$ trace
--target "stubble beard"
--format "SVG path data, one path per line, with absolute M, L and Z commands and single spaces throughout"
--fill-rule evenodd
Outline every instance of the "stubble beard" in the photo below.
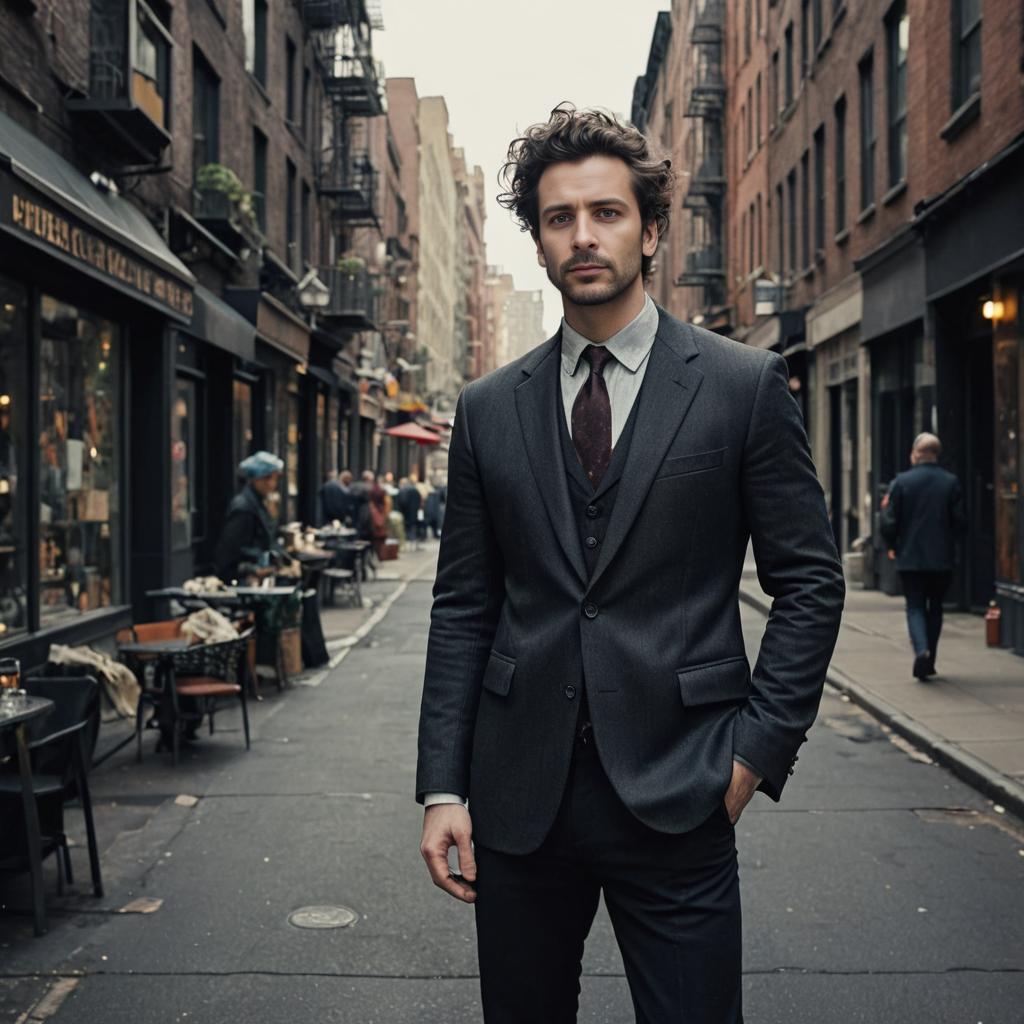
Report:
M 604 286 L 574 284 L 571 277 L 571 269 L 574 263 L 579 264 L 584 261 L 571 258 L 563 263 L 556 273 L 549 263 L 546 269 L 549 280 L 564 297 L 574 304 L 580 306 L 592 306 L 604 304 L 615 300 L 631 288 L 642 271 L 642 254 L 638 253 L 622 271 L 618 271 L 612 261 L 602 260 L 601 265 L 606 267 L 612 274 L 612 280 Z

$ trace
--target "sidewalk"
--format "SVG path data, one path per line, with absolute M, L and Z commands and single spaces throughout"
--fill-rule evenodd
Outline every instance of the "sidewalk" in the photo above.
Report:
M 979 616 L 963 613 L 946 613 L 939 647 L 938 674 L 922 684 L 911 675 L 912 658 L 902 598 L 853 588 L 848 589 L 841 632 L 827 677 L 828 683 L 846 694 L 897 733 L 1017 816 L 1024 817 L 1024 659 L 1008 651 L 984 646 L 984 622 Z M 741 582 L 741 599 L 767 616 L 771 600 L 759 586 L 753 561 L 748 559 Z

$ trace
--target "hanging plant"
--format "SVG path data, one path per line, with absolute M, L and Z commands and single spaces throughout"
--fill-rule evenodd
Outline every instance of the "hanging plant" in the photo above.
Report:
M 337 269 L 351 277 L 365 270 L 366 266 L 366 262 L 361 257 L 355 256 L 348 256 L 344 257 L 339 257 L 337 261 Z

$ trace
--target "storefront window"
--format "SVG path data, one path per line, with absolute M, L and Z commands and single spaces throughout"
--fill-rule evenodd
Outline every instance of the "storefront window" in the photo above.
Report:
M 172 546 L 174 550 L 181 550 L 189 547 L 193 542 L 195 530 L 194 516 L 199 505 L 196 494 L 198 447 L 196 443 L 197 387 L 196 382 L 190 379 L 178 377 L 171 416 L 171 528 Z
M 120 341 L 114 324 L 45 295 L 41 302 L 40 397 L 40 520 L 40 624 L 44 627 L 121 600 L 121 577 L 119 551 L 122 530 L 118 484 L 120 451 Z
M 253 451 L 253 392 L 252 385 L 246 381 L 236 379 L 233 383 L 233 447 L 235 467 Z
M 996 461 L 995 502 L 996 573 L 999 580 L 1016 583 L 1022 582 L 1019 513 L 1021 470 L 1020 455 L 1021 450 L 1020 429 L 1023 402 L 1020 387 L 1020 341 L 1016 322 L 997 323 L 994 354 Z
M 293 519 L 298 516 L 299 487 L 300 397 L 297 390 L 289 389 L 287 406 L 288 414 L 286 455 L 285 453 L 287 480 L 287 515 Z
M 26 407 L 27 300 L 24 290 L 18 285 L 0 278 L 0 640 L 27 629 L 27 512 L 25 487 L 20 465 L 24 458 L 24 447 L 19 456 L 19 446 L 23 445 Z

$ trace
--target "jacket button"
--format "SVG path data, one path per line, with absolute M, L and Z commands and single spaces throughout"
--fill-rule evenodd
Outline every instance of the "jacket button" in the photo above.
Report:
M 600 511 L 598 506 L 592 505 L 588 505 L 585 510 L 587 517 L 591 518 L 595 518 L 599 516 Z
M 597 547 L 598 541 L 596 537 L 592 536 L 588 536 L 585 541 L 586 547 L 592 549 Z
M 597 606 L 591 603 L 584 604 L 583 610 L 586 617 L 592 619 L 596 618 L 598 614 L 598 610 Z
M 566 686 L 564 692 L 566 697 L 570 700 L 574 699 L 576 695 L 576 690 L 575 686 L 570 684 Z

